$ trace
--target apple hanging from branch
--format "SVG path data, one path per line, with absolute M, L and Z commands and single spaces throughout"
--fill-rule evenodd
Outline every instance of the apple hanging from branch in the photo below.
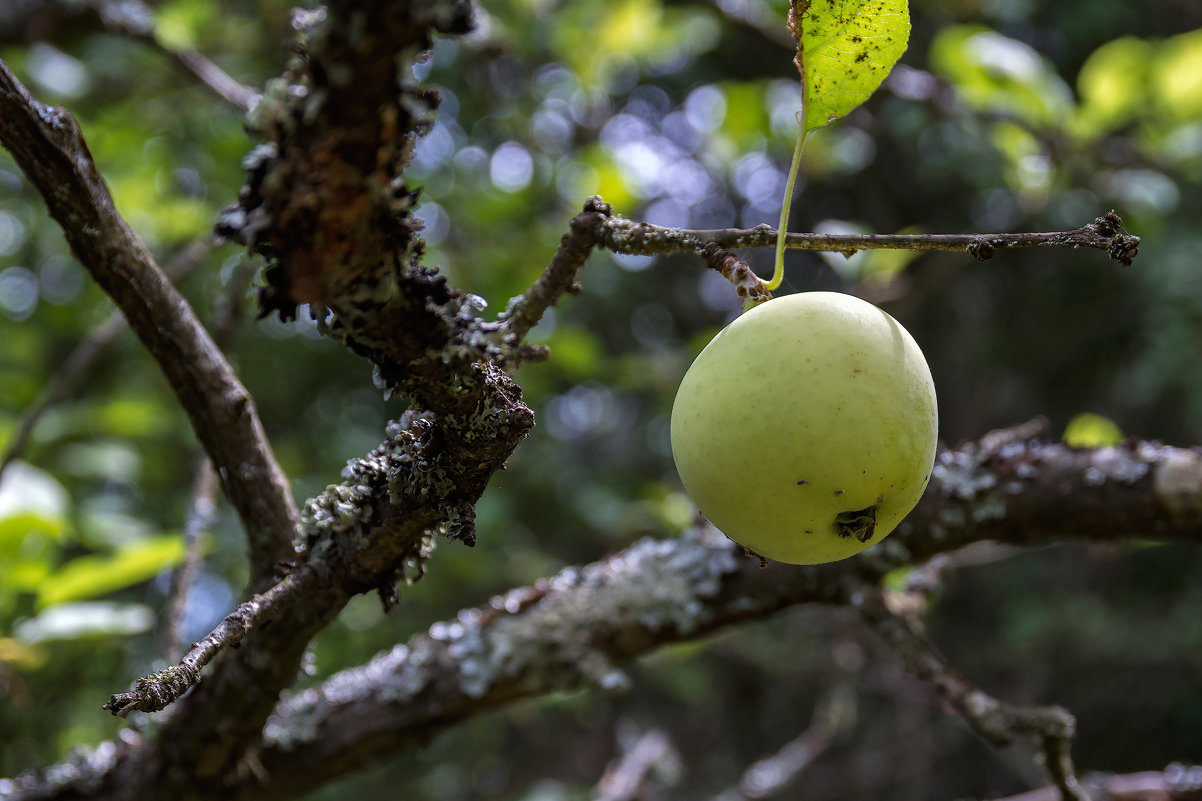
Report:
M 684 487 L 705 516 L 729 537 L 760 556 L 795 564 L 818 564 L 850 557 L 888 535 L 918 502 L 930 478 L 937 442 L 937 403 L 932 376 L 918 344 L 896 320 L 868 302 L 840 293 L 808 292 L 768 300 L 739 316 L 710 342 L 686 373 L 674 402 L 671 420 L 671 450 Z

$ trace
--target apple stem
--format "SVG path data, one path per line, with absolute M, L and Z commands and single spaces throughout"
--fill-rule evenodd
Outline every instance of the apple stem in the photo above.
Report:
M 779 287 L 783 279 L 785 242 L 787 224 L 790 212 L 796 177 L 800 167 L 801 157 L 809 131 L 805 123 L 804 90 L 802 108 L 799 114 L 800 119 L 799 130 L 788 174 L 778 229 L 773 276 L 764 287 L 769 291 L 773 291 Z

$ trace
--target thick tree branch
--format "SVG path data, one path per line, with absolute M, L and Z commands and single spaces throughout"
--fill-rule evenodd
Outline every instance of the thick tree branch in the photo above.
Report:
M 396 581 L 419 573 L 436 531 L 462 539 L 472 524 L 472 504 L 454 500 L 451 475 L 471 475 L 435 450 L 437 429 L 427 417 L 410 412 L 389 426 L 390 438 L 364 457 L 351 461 L 343 472 L 345 481 L 306 501 L 298 528 L 305 547 L 305 562 L 268 591 L 243 604 L 172 667 L 139 680 L 131 692 L 114 695 L 104 707 L 122 717 L 133 711 L 157 711 L 174 702 L 201 679 L 199 670 L 224 648 L 240 644 L 255 629 L 263 632 L 228 660 L 236 664 L 214 674 L 200 689 L 194 704 L 201 711 L 214 712 L 211 699 L 238 692 L 244 709 L 250 709 L 248 686 L 254 688 L 253 704 L 269 713 L 279 689 L 291 683 L 296 666 L 284 658 L 268 660 L 265 664 L 247 664 L 247 654 L 282 653 L 297 658 L 310 638 L 328 623 L 353 595 L 378 589 L 388 604 Z M 226 751 L 226 744 L 210 744 L 210 750 Z M 175 746 L 191 733 L 181 735 L 171 743 Z
M 989 540 L 1022 545 L 1061 539 L 1113 541 L 1137 536 L 1202 542 L 1202 448 L 1181 449 L 1154 442 L 1132 440 L 1117 446 L 1092 449 L 1074 448 L 1063 443 L 1034 440 L 1008 441 L 994 433 L 979 441 L 939 452 L 930 485 L 916 509 L 875 552 L 905 548 L 907 563 L 916 563 L 976 541 Z
M 283 700 L 266 728 L 262 750 L 255 756 L 263 775 L 240 780 L 236 798 L 282 798 L 427 737 L 445 727 L 502 704 L 552 691 L 589 686 L 616 688 L 628 681 L 618 664 L 667 642 L 699 637 L 719 626 L 767 614 L 790 604 L 811 601 L 838 602 L 845 600 L 844 565 L 798 570 L 778 564 L 765 571 L 720 535 L 709 531 L 671 541 L 645 540 L 601 562 L 565 571 L 530 587 L 517 589 L 483 607 L 467 610 L 359 668 L 340 673 L 319 687 Z M 295 725 L 304 719 L 311 727 Z
M 76 257 L 113 300 L 166 375 L 207 454 L 221 474 L 225 488 L 246 529 L 251 559 L 252 584 L 263 586 L 270 580 L 278 560 L 290 558 L 297 514 L 285 476 L 276 463 L 251 398 L 186 302 L 118 213 L 74 119 L 65 110 L 40 104 L 0 61 L 0 140 L 43 197 L 53 218 L 60 224 Z
M 352 594 L 378 589 L 388 604 L 406 570 L 420 572 L 432 536 L 439 531 L 470 544 L 474 541 L 474 505 L 492 474 L 501 467 L 534 422 L 517 386 L 499 366 L 502 355 L 480 319 L 478 299 L 452 289 L 436 272 L 420 265 L 421 243 L 410 211 L 414 197 L 399 177 L 417 131 L 429 123 L 436 96 L 407 84 L 396 68 L 429 48 L 431 32 L 458 33 L 469 28 L 470 5 L 456 1 L 418 3 L 332 3 L 316 11 L 296 14 L 305 52 L 281 79 L 270 83 L 249 124 L 269 142 L 257 149 L 239 207 L 225 214 L 220 230 L 273 257 L 265 305 L 290 318 L 300 302 L 319 303 L 335 315 L 321 317 L 325 330 L 374 363 L 380 385 L 410 395 L 416 410 L 390 428 L 388 442 L 344 471 L 345 483 L 308 502 L 299 530 L 304 562 L 281 586 L 303 578 L 309 589 L 301 598 L 290 593 L 250 613 L 245 624 L 259 627 L 240 649 L 220 652 L 208 677 L 174 707 L 153 746 L 136 749 L 122 765 L 124 792 L 156 791 L 159 795 L 219 794 L 275 704 L 278 691 L 292 683 L 307 641 L 331 621 Z M 196 676 L 183 662 L 172 675 L 141 683 L 133 696 L 115 700 L 113 709 L 152 707 L 179 694 Z M 201 647 L 203 657 L 246 632 L 240 620 L 232 632 Z
M 1117 542 L 1151 538 L 1202 543 L 1202 452 L 1143 442 L 1089 450 L 995 434 L 944 453 L 924 498 L 900 530 L 853 560 L 807 568 L 770 564 L 766 570 L 714 531 L 666 541 L 643 541 L 607 559 L 513 591 L 482 608 L 471 609 L 358 668 L 343 672 L 280 703 L 252 758 L 223 784 L 232 798 L 285 798 L 507 702 L 570 687 L 623 685 L 621 663 L 670 642 L 701 637 L 718 628 L 806 602 L 849 604 L 856 592 L 898 565 L 913 564 L 987 538 L 1021 545 L 1072 539 Z M 119 798 L 147 798 L 154 785 L 136 767 L 145 748 L 136 740 L 118 746 L 120 757 L 55 785 L 41 773 L 15 779 L 15 799 L 67 798 L 79 781 L 123 788 Z M 378 461 L 366 460 L 306 511 L 310 527 L 340 529 L 348 540 L 364 540 L 374 512 L 354 511 L 375 494 L 363 472 Z M 331 586 L 314 571 L 293 580 L 292 605 L 256 636 L 270 639 L 335 601 Z M 1011 482 L 1022 480 L 1022 491 L 1013 495 Z M 366 485 L 358 502 L 351 491 Z M 989 499 L 999 492 L 1007 502 Z
M 731 543 L 702 534 L 666 542 L 645 541 L 605 561 L 569 571 L 533 587 L 514 591 L 485 608 L 472 610 L 360 668 L 331 679 L 326 690 L 310 691 L 281 703 L 260 759 L 269 774 L 298 787 L 346 770 L 499 704 L 569 686 L 621 684 L 620 662 L 677 639 L 698 637 L 716 628 L 803 602 L 850 603 L 865 579 L 987 538 L 1025 544 L 1067 539 L 1124 541 L 1149 537 L 1202 543 L 1202 456 L 1199 452 L 1134 441 L 1120 448 L 1078 450 L 1056 443 L 1020 442 L 997 433 L 942 455 L 942 464 L 975 464 L 964 472 L 937 470 L 925 497 L 900 531 L 855 559 L 831 565 L 802 568 L 773 564 L 763 570 Z M 1006 490 L 1004 477 L 1025 473 L 1022 497 L 1031 496 L 1031 505 L 1004 506 L 967 491 L 966 472 L 987 497 L 989 486 Z M 298 736 L 293 721 L 322 722 Z M 315 772 L 303 781 L 294 771 L 301 765 Z M 1053 756 L 1062 754 L 1054 737 L 1048 745 Z M 373 709 L 370 727 L 359 723 Z M 1085 526 L 1075 522 L 1090 508 Z

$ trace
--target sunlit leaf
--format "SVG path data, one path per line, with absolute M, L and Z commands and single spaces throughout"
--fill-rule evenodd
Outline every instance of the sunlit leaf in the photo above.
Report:
M 38 669 L 44 664 L 48 658 L 44 648 L 10 637 L 0 637 L 0 664 L 7 664 L 19 670 L 29 671 Z
M 860 279 L 862 283 L 878 287 L 885 286 L 895 279 L 909 263 L 919 255 L 919 251 L 905 250 L 877 249 L 863 252 L 863 260 L 860 266 Z M 913 233 L 917 231 L 902 231 L 899 233 Z
M 1062 121 L 1074 107 L 1072 92 L 1042 55 L 1026 44 L 982 26 L 953 26 L 944 29 L 936 37 L 931 46 L 931 61 L 936 71 L 951 81 L 964 101 L 974 108 L 1008 113 L 1033 123 L 1044 124 Z
M 170 47 L 177 48 L 196 47 L 198 34 L 205 26 L 213 15 L 214 7 L 211 3 L 195 0 L 174 0 L 158 5 L 155 16 L 155 35 Z
M 591 332 L 576 326 L 565 325 L 556 329 L 548 342 L 558 366 L 562 368 L 567 376 L 580 380 L 589 377 L 595 371 L 598 361 L 605 357 L 602 342 Z
M 1090 134 L 1111 129 L 1124 123 L 1147 103 L 1149 71 L 1152 48 L 1145 40 L 1128 36 L 1106 43 L 1093 52 L 1081 67 L 1077 80 L 1077 87 L 1081 100 L 1081 106 L 1078 123 Z
M 96 597 L 150 579 L 161 571 L 178 563 L 184 555 L 185 547 L 182 538 L 170 534 L 142 539 L 106 556 L 84 556 L 73 560 L 43 581 L 39 589 L 38 606 L 42 608 L 71 601 Z
M 907 47 L 910 25 L 907 0 L 793 0 L 789 18 L 789 30 L 798 41 L 797 64 L 802 74 L 806 131 L 821 127 L 845 115 L 865 101 L 880 85 Z
M 58 541 L 68 529 L 69 498 L 65 489 L 48 473 L 20 461 L 9 464 L 0 480 L 0 557 L 12 556 L 21 551 L 27 551 L 26 539 L 31 536 Z
M 1124 438 L 1118 426 L 1108 418 L 1092 413 L 1083 413 L 1072 418 L 1065 429 L 1063 440 L 1068 444 L 1075 447 L 1101 447 L 1117 445 Z
M 1164 110 L 1177 119 L 1196 119 L 1202 112 L 1202 29 L 1171 37 L 1158 47 L 1159 53 L 1152 78 L 1156 94 Z
M 618 2 L 565 4 L 557 12 L 558 23 L 552 27 L 553 48 L 560 60 L 569 65 L 584 85 L 604 84 L 614 73 L 641 67 L 658 70 L 668 65 L 676 65 L 715 46 L 720 38 L 721 30 L 712 12 L 706 9 L 664 4 L 658 0 L 618 0 Z
M 66 640 L 100 636 L 127 636 L 140 633 L 149 629 L 153 623 L 153 614 L 146 605 L 96 601 L 59 605 L 42 611 L 35 617 L 21 621 L 14 628 L 15 636 L 25 643 L 32 644 L 55 640 Z

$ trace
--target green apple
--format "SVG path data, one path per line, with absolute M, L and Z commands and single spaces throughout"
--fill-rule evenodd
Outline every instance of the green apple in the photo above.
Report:
M 937 442 L 937 404 L 931 373 L 918 344 L 894 318 L 871 304 L 846 294 L 808 292 L 771 299 L 740 315 L 708 344 L 686 373 L 675 399 L 671 420 L 671 450 L 684 487 L 704 515 L 730 538 L 763 557 L 795 564 L 818 564 L 850 557 L 889 534 L 919 500 L 930 478 Z

